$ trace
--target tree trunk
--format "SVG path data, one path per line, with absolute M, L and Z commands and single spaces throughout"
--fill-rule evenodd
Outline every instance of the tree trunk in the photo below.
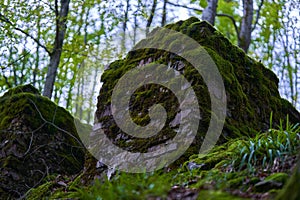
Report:
M 206 20 L 207 21 L 211 24 L 214 25 L 215 21 L 216 14 L 218 2 L 218 0 L 208 0 L 207 3 L 208 3 L 207 7 L 203 10 L 202 16 L 202 20 Z
M 241 48 L 247 53 L 250 45 L 251 40 L 252 24 L 254 11 L 253 8 L 253 0 L 243 0 L 243 16 L 240 29 L 239 36 L 238 46 Z
M 165 26 L 166 22 L 166 20 L 167 10 L 166 12 L 168 0 L 164 0 L 163 8 L 162 17 L 161 25 L 162 27 Z
M 157 0 L 153 0 L 153 2 L 151 12 L 147 21 L 146 30 L 146 36 L 148 35 L 150 27 L 152 23 L 154 16 L 157 4 Z
M 70 0 L 61 0 L 61 8 L 59 12 L 58 9 L 58 4 L 57 0 L 55 2 L 56 22 L 56 33 L 53 51 L 50 54 L 50 63 L 48 67 L 47 75 L 44 88 L 43 95 L 51 99 L 54 86 L 55 79 L 57 74 L 57 70 L 60 62 L 60 58 L 61 56 L 64 38 L 66 30 L 66 24 L 69 7 Z
M 40 46 L 38 45 L 37 44 L 36 50 L 35 67 L 33 71 L 33 86 L 36 87 L 36 82 L 37 82 L 36 78 L 38 74 L 39 67 L 40 61 L 40 51 L 39 53 L 40 49 L 39 51 Z M 37 40 L 40 41 L 41 33 L 41 19 L 42 15 L 41 17 L 39 10 L 38 12 L 37 27 Z
M 129 1 L 131 0 L 127 0 L 126 3 L 126 8 L 124 18 L 123 25 L 122 29 L 123 29 L 122 39 L 121 46 L 121 52 L 124 53 L 126 49 L 125 45 L 126 43 L 126 36 L 127 24 L 128 20 L 129 6 L 130 8 Z

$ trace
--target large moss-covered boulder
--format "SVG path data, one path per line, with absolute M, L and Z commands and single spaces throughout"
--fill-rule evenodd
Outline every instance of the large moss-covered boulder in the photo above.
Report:
M 225 124 L 220 137 L 218 143 L 224 143 L 229 138 L 235 138 L 243 136 L 253 136 L 259 131 L 264 131 L 270 128 L 270 121 L 272 121 L 273 127 L 279 124 L 280 120 L 285 120 L 288 114 L 291 123 L 295 123 L 300 121 L 300 115 L 296 109 L 286 100 L 281 98 L 278 89 L 278 79 L 274 73 L 268 69 L 261 63 L 245 54 L 243 50 L 234 45 L 216 29 L 206 22 L 193 17 L 185 21 L 180 21 L 173 24 L 166 25 L 165 28 L 180 32 L 192 38 L 206 50 L 215 63 L 222 77 L 226 91 L 227 105 Z M 198 71 L 186 60 L 177 55 L 162 50 L 152 49 L 137 49 L 129 52 L 125 58 L 111 63 L 104 72 L 101 79 L 103 83 L 98 100 L 95 123 L 115 145 L 131 152 L 148 152 L 153 150 L 158 145 L 167 141 L 175 136 L 178 123 L 177 117 L 180 110 L 178 101 L 174 94 L 168 89 L 156 84 L 148 84 L 139 88 L 132 94 L 128 108 L 132 119 L 135 123 L 141 126 L 147 125 L 150 121 L 149 112 L 149 108 L 155 104 L 160 104 L 167 110 L 167 117 L 165 125 L 159 133 L 149 138 L 141 138 L 130 136 L 119 128 L 112 114 L 111 105 L 113 91 L 121 77 L 130 70 L 137 68 L 142 69 L 145 65 L 153 63 L 164 64 L 166 71 L 172 68 L 187 79 L 191 85 L 197 96 L 200 109 L 201 117 L 196 138 L 191 146 L 185 155 L 187 156 L 198 152 L 208 128 L 210 120 L 212 117 L 210 96 L 207 87 Z M 167 35 L 163 38 L 160 38 L 160 42 L 171 45 L 178 45 L 174 40 Z M 145 43 L 155 37 L 156 28 L 148 37 L 139 44 Z M 272 120 L 269 119 L 272 113 Z
M 0 189 L 1 199 L 16 198 L 23 196 L 26 191 L 43 183 L 45 177 L 55 174 L 71 175 L 77 173 L 83 168 L 84 160 L 85 150 L 78 137 L 73 117 L 64 109 L 58 106 L 47 98 L 40 95 L 37 89 L 30 85 L 25 85 L 14 88 L 5 93 L 0 99 Z

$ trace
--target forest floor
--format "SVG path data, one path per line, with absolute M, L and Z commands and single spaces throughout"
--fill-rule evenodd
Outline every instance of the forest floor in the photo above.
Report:
M 281 190 L 293 171 L 297 158 L 297 152 L 299 145 L 299 132 L 300 128 L 297 126 L 288 125 L 284 130 L 281 126 L 277 129 L 271 129 L 265 133 L 257 133 L 255 138 L 246 138 L 233 139 L 220 146 L 215 146 L 207 155 L 194 155 L 178 169 L 165 169 L 150 173 L 130 174 L 122 172 L 114 172 L 112 176 L 107 177 L 108 171 L 103 172 L 104 176 L 95 180 L 91 185 L 83 185 L 81 180 L 84 172 L 76 176 L 68 177 L 59 175 L 48 177 L 42 185 L 37 188 L 30 190 L 27 194 L 27 199 L 39 199 L 43 198 L 58 199 L 64 198 L 71 199 L 147 199 L 151 200 L 170 199 L 217 199 L 224 200 L 229 199 L 233 200 L 244 199 L 274 199 Z

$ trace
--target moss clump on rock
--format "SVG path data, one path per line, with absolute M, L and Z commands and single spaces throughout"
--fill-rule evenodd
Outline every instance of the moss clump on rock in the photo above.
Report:
M 234 45 L 225 37 L 213 27 L 204 21 L 200 21 L 193 17 L 189 19 L 165 26 L 165 28 L 171 29 L 187 35 L 199 43 L 208 53 L 214 61 L 223 79 L 226 91 L 227 101 L 227 109 L 225 122 L 221 137 L 219 139 L 219 144 L 225 142 L 230 138 L 237 138 L 243 136 L 253 136 L 260 131 L 265 131 L 270 128 L 270 114 L 273 113 L 273 126 L 278 125 L 281 119 L 285 119 L 288 114 L 291 123 L 295 123 L 300 121 L 300 115 L 296 109 L 289 103 L 280 97 L 278 90 L 278 79 L 274 73 L 268 69 L 264 67 L 262 63 L 256 61 L 245 54 L 241 49 Z M 112 92 L 117 83 L 124 74 L 130 70 L 136 68 L 141 68 L 148 63 L 166 64 L 165 70 L 168 70 L 168 66 L 184 76 L 191 84 L 197 96 L 200 109 L 201 117 L 197 135 L 192 145 L 187 151 L 183 159 L 187 159 L 188 156 L 198 152 L 209 125 L 210 120 L 212 116 L 211 109 L 211 104 L 208 90 L 201 76 L 193 66 L 184 59 L 177 55 L 160 50 L 150 49 L 140 49 L 129 52 L 126 58 L 112 62 L 102 76 L 101 80 L 103 83 L 98 100 L 95 122 L 100 124 L 102 129 L 107 136 L 113 143 L 126 150 L 133 152 L 149 152 L 156 146 L 163 143 L 172 138 L 176 135 L 175 127 L 170 126 L 180 111 L 178 102 L 175 96 L 170 91 L 156 84 L 148 84 L 136 90 L 132 96 L 130 101 L 129 108 L 132 119 L 135 123 L 141 126 L 147 125 L 150 121 L 148 109 L 155 104 L 160 103 L 167 111 L 167 119 L 164 128 L 156 135 L 147 139 L 137 138 L 127 134 L 118 127 L 112 115 L 111 108 L 111 102 Z M 161 39 L 161 43 L 172 45 L 177 45 L 177 41 L 167 36 Z M 155 30 L 145 40 L 140 41 L 142 43 L 153 38 L 156 30 Z M 168 92 L 160 92 L 163 90 Z
M 4 198 L 16 198 L 22 196 L 29 189 L 37 186 L 42 183 L 44 178 L 50 174 L 64 174 L 68 175 L 77 173 L 83 168 L 84 160 L 85 150 L 78 137 L 73 117 L 64 109 L 58 106 L 47 98 L 40 96 L 37 89 L 30 85 L 26 85 L 11 89 L 0 98 L 0 144 L 1 148 L 0 159 L 0 189 Z
M 296 200 L 300 199 L 300 190 L 299 192 L 300 184 L 300 162 L 299 158 L 300 154 L 298 154 L 298 161 L 296 166 L 290 179 L 288 180 L 286 185 L 285 186 L 276 198 L 276 200 L 283 200 L 287 199 L 292 200 Z

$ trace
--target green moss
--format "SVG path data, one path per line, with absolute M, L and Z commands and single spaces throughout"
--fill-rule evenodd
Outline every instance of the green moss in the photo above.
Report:
M 1 177 L 0 188 L 5 188 L 5 190 L 11 192 L 16 191 L 16 198 L 21 194 L 25 193 L 29 187 L 37 186 L 45 174 L 59 173 L 70 174 L 78 173 L 83 167 L 85 150 L 79 139 L 76 128 L 74 124 L 74 118 L 64 109 L 52 102 L 47 98 L 39 95 L 36 89 L 29 85 L 16 87 L 8 91 L 4 96 L 0 97 L 0 139 L 5 142 L 1 148 L 4 156 L 0 158 L 0 174 L 8 173 L 9 174 L 14 174 L 18 181 L 9 176 Z
M 30 84 L 26 85 L 23 85 L 17 86 L 13 88 L 12 88 L 3 95 L 3 97 L 8 96 L 10 96 L 21 93 L 30 93 L 39 95 L 40 94 L 39 90 L 34 87 Z
M 279 182 L 283 184 L 285 184 L 289 177 L 289 175 L 285 173 L 279 172 L 281 173 L 275 173 L 265 178 L 265 181 L 274 181 Z
M 276 200 L 285 200 L 287 199 L 292 200 L 296 200 L 300 199 L 300 194 L 299 190 L 300 182 L 300 171 L 299 169 L 300 163 L 299 160 L 296 168 L 290 179 L 288 181 L 284 188 L 280 191 L 278 197 L 277 195 Z
M 227 182 L 229 188 L 238 188 L 242 186 L 245 180 L 245 177 L 241 176 L 242 177 L 239 177 L 232 179 Z
M 39 200 L 44 198 L 42 197 L 48 196 L 50 192 L 52 187 L 53 187 L 53 183 L 51 182 L 47 182 L 43 184 L 36 188 L 33 188 L 29 190 L 26 194 L 26 199 L 29 200 Z
M 200 190 L 199 194 L 197 199 L 200 200 L 231 200 L 244 200 L 248 198 L 242 198 L 234 196 L 222 191 L 208 190 Z
M 154 104 L 159 103 L 165 107 L 168 113 L 166 126 L 155 136 L 147 139 L 133 138 L 122 131 L 115 123 L 112 116 L 105 112 L 110 108 L 112 91 L 119 79 L 130 70 L 147 63 L 158 63 L 168 65 L 175 68 L 174 63 L 180 61 L 185 65 L 179 72 L 190 82 L 197 96 L 201 113 L 201 119 L 198 129 L 198 133 L 193 143 L 185 153 L 169 168 L 173 169 L 179 166 L 184 166 L 180 174 L 176 175 L 180 180 L 178 184 L 184 186 L 194 182 L 193 187 L 198 189 L 207 186 L 215 189 L 230 190 L 239 189 L 245 192 L 251 189 L 261 179 L 252 177 L 255 172 L 255 167 L 259 170 L 263 170 L 262 163 L 265 154 L 268 162 L 273 163 L 268 153 L 268 148 L 263 146 L 255 151 L 255 158 L 248 158 L 252 151 L 250 141 L 254 142 L 257 135 L 257 139 L 266 138 L 259 133 L 266 131 L 270 128 L 270 115 L 273 111 L 273 127 L 277 127 L 281 119 L 285 119 L 287 114 L 291 115 L 291 122 L 296 123 L 300 121 L 300 114 L 287 102 L 281 99 L 278 90 L 278 79 L 274 73 L 267 69 L 260 63 L 249 57 L 239 47 L 232 45 L 228 39 L 209 24 L 194 18 L 190 19 L 167 25 L 165 27 L 185 34 L 197 41 L 208 53 L 215 63 L 223 79 L 227 98 L 227 109 L 226 118 L 223 130 L 216 147 L 206 155 L 200 155 L 190 156 L 198 153 L 211 119 L 215 115 L 211 111 L 211 102 L 206 84 L 193 66 L 180 56 L 167 52 L 154 49 L 143 49 L 129 52 L 125 59 L 119 60 L 112 63 L 102 76 L 103 85 L 99 94 L 96 116 L 96 122 L 102 122 L 103 129 L 112 142 L 122 148 L 132 152 L 146 152 L 152 147 L 162 143 L 173 137 L 176 133 L 173 128 L 167 126 L 180 110 L 176 99 L 170 94 L 161 94 L 157 88 L 150 84 L 137 90 L 132 96 L 129 107 L 132 120 L 139 125 L 146 125 L 149 121 L 148 108 Z M 154 39 L 169 47 L 177 47 L 182 45 L 180 39 L 171 36 L 152 38 L 159 29 L 155 29 L 146 39 L 140 42 L 141 46 L 149 40 Z M 220 197 L 217 191 L 214 198 L 234 198 L 227 194 L 220 191 Z M 193 59 L 198 59 L 196 53 L 191 50 L 185 54 Z M 199 169 L 189 170 L 188 166 L 190 162 L 198 164 Z M 170 81 L 170 85 L 177 83 Z M 136 77 L 140 77 L 137 72 Z
M 273 91 L 278 91 L 277 86 L 277 80 L 275 76 L 261 64 L 250 58 L 240 49 L 229 42 L 229 40 L 207 23 L 191 17 L 190 19 L 166 26 L 166 28 L 172 29 L 186 34 L 194 39 L 205 48 L 215 62 L 223 78 L 226 89 L 229 106 L 229 115 L 225 122 L 224 131 L 218 143 L 222 143 L 230 138 L 234 138 L 244 136 L 252 136 L 257 131 L 266 130 L 266 126 L 269 122 L 269 115 L 273 109 L 281 108 L 281 103 L 279 94 Z M 105 110 L 105 107 L 110 105 L 111 94 L 116 82 L 127 71 L 137 66 L 140 61 L 148 62 L 151 57 L 152 61 L 165 64 L 179 60 L 183 61 L 185 65 L 183 74 L 189 81 L 194 83 L 193 88 L 198 96 L 202 113 L 202 123 L 199 127 L 199 136 L 196 138 L 203 138 L 206 131 L 203 127 L 207 127 L 210 119 L 210 100 L 205 98 L 209 96 L 206 88 L 201 77 L 190 64 L 178 56 L 171 57 L 167 52 L 157 51 L 150 49 L 144 50 L 134 51 L 130 52 L 124 60 L 119 60 L 112 63 L 109 69 L 105 71 L 102 77 L 104 84 L 98 100 L 98 107 L 97 116 L 100 116 L 101 110 Z M 146 112 L 140 118 L 136 117 L 136 112 L 146 110 L 151 105 L 155 103 L 152 97 L 159 95 L 151 88 L 142 92 L 137 92 L 132 104 L 132 115 L 134 122 L 141 125 L 145 125 L 150 121 Z M 170 36 L 165 38 L 160 38 L 163 42 L 172 46 L 177 46 L 181 44 L 180 40 L 175 40 Z M 274 123 L 278 124 L 283 115 L 275 115 Z M 114 131 L 113 135 L 125 134 L 120 130 L 110 129 Z M 168 103 L 162 105 L 171 105 L 175 103 L 172 99 L 168 99 Z M 99 122 L 107 123 L 105 118 L 98 118 Z M 137 146 L 144 146 L 143 140 L 139 140 Z M 169 115 L 169 119 L 176 115 L 175 111 Z M 187 55 L 193 58 L 193 50 Z M 161 131 L 169 135 L 171 132 Z M 196 141 L 197 146 L 202 142 Z M 126 143 L 119 142 L 121 145 Z M 138 149 L 133 146 L 132 149 Z M 133 141 L 130 145 L 134 145 Z M 108 122 L 113 126 L 115 125 Z M 274 95 L 277 95 L 275 99 Z M 286 112 L 289 112 L 287 108 Z

